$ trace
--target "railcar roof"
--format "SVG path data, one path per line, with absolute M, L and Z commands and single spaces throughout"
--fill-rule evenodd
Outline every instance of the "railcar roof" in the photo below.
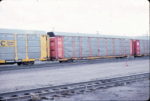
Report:
M 147 36 L 121 36 L 111 35 L 97 34 L 83 33 L 78 33 L 64 32 L 48 32 L 49 35 L 53 37 L 54 36 L 81 36 L 85 37 L 83 36 L 88 37 L 97 37 L 110 38 L 120 38 L 131 39 L 144 40 L 149 40 L 149 37 Z
M 132 39 L 136 39 L 143 40 L 150 40 L 150 36 L 135 36 L 133 37 L 132 38 Z
M 125 36 L 119 36 L 111 35 L 97 34 L 83 33 L 78 33 L 64 32 L 48 32 L 48 33 L 51 37 L 56 36 L 75 36 L 88 37 L 97 37 L 110 38 L 124 38 L 128 39 L 131 37 Z
M 48 32 L 49 33 L 53 36 L 81 36 L 85 37 L 83 36 L 88 37 L 96 37 L 111 38 L 119 38 L 132 39 L 147 40 L 149 40 L 150 38 L 150 36 L 123 36 L 109 35 L 105 35 L 100 33 L 98 34 L 94 33 L 96 34 L 84 33 L 79 33 L 65 32 Z M 16 29 L 12 29 L 0 28 L 0 33 L 7 33 L 5 34 L 9 33 L 13 34 L 11 33 L 18 34 L 44 34 L 48 33 L 46 31 L 38 30 L 28 30 Z
M 38 30 L 40 31 L 36 30 L 28 30 L 14 29 L 8 29 L 0 28 L 0 33 L 7 33 L 5 34 L 9 33 L 14 34 L 12 33 L 17 34 L 46 34 L 46 31 L 42 31 Z

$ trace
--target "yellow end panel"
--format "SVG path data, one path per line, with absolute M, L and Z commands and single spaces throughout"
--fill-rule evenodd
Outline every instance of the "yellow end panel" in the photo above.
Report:
M 35 61 L 35 59 L 22 59 L 22 62 L 26 62 Z
M 48 56 L 46 57 L 50 58 L 50 39 L 48 35 L 47 38 L 47 54 Z
M 38 59 L 41 61 L 46 61 L 48 59 Z
M 47 59 L 49 56 L 49 50 L 48 52 L 49 48 L 49 44 L 48 37 L 46 35 L 42 35 L 40 38 L 41 44 L 41 59 Z
M 0 63 L 5 63 L 5 60 L 0 60 Z
M 15 34 L 14 38 L 15 36 L 15 60 L 18 60 L 18 51 L 17 38 L 17 34 Z
M 66 58 L 62 58 L 64 59 L 57 59 L 60 61 L 65 61 L 70 60 Z
M 0 40 L 0 47 L 15 47 L 15 40 Z

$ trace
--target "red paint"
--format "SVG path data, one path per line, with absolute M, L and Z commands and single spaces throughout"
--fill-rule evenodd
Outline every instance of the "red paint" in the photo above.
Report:
M 134 43 L 135 55 L 140 55 L 140 41 L 139 40 L 135 40 Z
M 55 58 L 56 53 L 55 48 L 55 44 L 56 44 L 55 42 L 55 38 L 50 38 L 50 54 L 51 58 Z
M 141 54 L 140 51 L 140 40 L 131 40 L 130 43 L 130 55 L 134 56 L 135 55 L 140 55 Z
M 50 49 L 51 58 L 54 59 L 60 59 L 64 57 L 63 43 L 63 37 L 53 37 L 51 38 L 50 39 L 50 47 L 51 51 Z
M 134 40 L 130 40 L 130 55 L 133 56 L 134 56 L 135 52 L 134 45 Z
M 80 58 L 82 58 L 82 37 L 78 37 L 80 38 Z

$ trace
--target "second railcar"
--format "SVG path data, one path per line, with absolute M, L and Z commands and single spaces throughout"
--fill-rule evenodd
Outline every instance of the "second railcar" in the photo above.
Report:
M 62 33 L 60 34 L 56 32 L 51 32 L 47 33 L 50 35 L 50 40 L 51 46 L 50 44 L 51 52 L 50 50 L 51 58 L 54 60 L 58 60 L 60 61 L 72 59 L 92 59 L 99 58 L 116 57 L 122 57 L 129 56 L 133 54 L 131 50 L 132 45 L 132 41 L 130 39 L 118 38 L 106 38 L 100 37 L 82 36 L 75 36 L 71 35 L 71 36 L 65 34 L 63 35 Z

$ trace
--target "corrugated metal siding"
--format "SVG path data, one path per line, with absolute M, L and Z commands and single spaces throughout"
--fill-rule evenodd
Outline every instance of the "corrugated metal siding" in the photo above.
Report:
M 130 40 L 128 39 L 120 39 L 106 38 L 90 37 L 81 37 L 77 36 L 77 37 L 64 36 L 64 42 L 63 40 L 64 48 L 64 58 L 73 58 L 75 57 L 80 58 L 89 57 L 106 56 L 117 56 L 126 55 L 130 55 Z
M 45 34 L 46 36 L 46 31 L 36 30 L 30 30 L 16 29 L 10 29 L 0 28 L 0 33 L 4 33 L 5 34 L 9 33 L 12 34 L 10 33 L 23 34 Z
M 0 60 L 11 60 L 15 58 L 15 48 L 13 47 L 0 47 Z M 4 34 L 0 33 L 0 40 L 15 40 L 14 37 L 14 35 L 10 34 Z
M 18 55 L 18 59 L 25 59 L 26 57 L 26 35 L 24 34 L 20 34 L 16 36 L 17 38 L 16 37 L 17 43 L 17 47 Z
M 70 37 L 64 37 L 64 43 L 63 41 L 64 47 L 64 57 L 68 58 L 69 57 L 73 57 L 72 54 L 73 49 L 72 46 L 72 38 Z
M 149 40 L 140 40 L 140 55 L 149 54 Z
M 16 34 L 17 48 L 16 47 L 17 51 L 18 59 L 26 59 L 26 47 L 28 47 L 28 55 L 29 59 L 39 59 L 40 57 L 40 35 L 32 34 L 28 35 L 24 34 Z M 15 53 L 15 47 L 0 47 L 0 60 L 15 60 L 16 56 Z M 6 34 L 0 33 L 0 40 L 15 40 L 15 34 Z M 27 44 L 26 42 L 27 40 Z
M 33 59 L 37 59 L 40 58 L 40 36 L 38 35 L 28 35 L 28 52 L 29 58 Z
M 106 55 L 106 51 L 107 47 L 105 46 L 106 42 L 105 44 L 105 39 L 101 38 L 98 40 L 100 40 L 99 43 L 100 47 L 99 45 L 100 55 L 101 56 L 105 56 Z
M 74 56 L 72 57 L 80 57 L 80 37 L 74 37 L 74 47 L 75 51 L 74 52 Z M 65 50 L 64 49 L 64 51 L 65 51 Z
M 111 35 L 107 35 L 100 33 L 101 34 L 92 33 L 94 34 L 90 33 L 79 33 L 65 32 L 51 32 L 54 33 L 55 36 L 73 36 L 74 38 L 74 36 L 78 37 L 76 36 L 81 37 L 96 37 L 109 38 L 124 38 L 129 39 L 132 37 L 125 36 L 121 36 Z M 49 32 L 48 31 L 48 33 L 49 33 Z
M 89 52 L 89 56 L 98 56 L 98 47 L 97 47 L 98 46 L 98 43 L 97 43 L 97 38 L 90 38 L 90 42 L 87 44 L 90 45 L 89 50 L 90 52 Z M 90 49 L 91 48 L 91 49 Z M 91 50 L 91 51 L 90 50 Z

